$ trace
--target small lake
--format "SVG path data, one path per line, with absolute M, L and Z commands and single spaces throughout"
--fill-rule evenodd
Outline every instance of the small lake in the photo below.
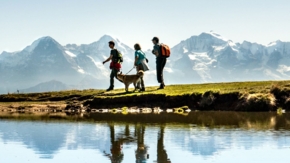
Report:
M 41 163 L 50 162 L 61 163 L 65 162 L 70 163 L 143 163 L 147 162 L 150 163 L 201 163 L 205 162 L 222 163 L 270 163 L 274 162 L 283 163 L 290 163 L 290 114 L 286 113 L 278 116 L 277 113 L 250 113 L 228 112 L 191 112 L 187 114 L 166 113 L 154 114 L 128 114 L 96 113 L 77 114 L 67 113 L 0 113 L 0 163 Z

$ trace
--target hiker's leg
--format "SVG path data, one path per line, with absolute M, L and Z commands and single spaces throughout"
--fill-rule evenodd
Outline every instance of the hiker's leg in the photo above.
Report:
M 113 88 L 114 86 L 114 77 L 115 77 L 114 73 L 114 69 L 111 69 L 110 80 L 110 88 Z
M 141 90 L 144 91 L 145 91 L 145 87 L 143 77 L 140 78 L 141 84 Z
M 166 64 L 167 60 L 166 58 L 162 58 L 162 72 Z
M 162 81 L 162 58 L 158 57 L 156 59 L 156 69 L 157 79 L 158 83 L 162 83 L 163 79 Z
M 157 60 L 157 79 L 160 84 L 160 87 L 157 89 L 164 89 L 165 86 L 163 76 L 163 70 L 165 66 L 166 62 L 166 58 L 164 58 L 158 57 Z
M 143 77 L 140 78 L 142 88 L 144 88 L 145 87 Z
M 164 68 L 167 60 L 166 58 L 162 58 L 161 67 L 161 81 L 163 82 L 161 82 L 164 86 L 164 77 L 162 76 L 164 76 L 163 73 Z
M 143 70 L 143 68 L 141 64 L 140 64 L 137 66 L 136 67 L 137 75 L 139 71 L 139 70 Z M 140 84 L 141 84 L 141 80 L 138 80 L 137 85 L 137 89 L 141 89 Z
M 140 82 L 139 82 L 141 85 L 141 90 L 144 91 L 145 89 L 144 82 L 143 78 L 144 76 L 140 78 Z M 144 68 L 141 64 L 137 67 L 139 67 L 139 70 L 143 70 L 144 72 Z
M 113 72 L 113 79 L 115 76 L 116 79 L 122 83 L 124 82 L 122 81 L 120 79 L 119 80 L 117 76 L 119 71 L 119 70 L 113 68 L 112 70 Z
M 114 76 L 117 80 L 118 78 L 117 79 L 118 70 L 114 68 L 112 70 L 113 74 L 113 78 Z

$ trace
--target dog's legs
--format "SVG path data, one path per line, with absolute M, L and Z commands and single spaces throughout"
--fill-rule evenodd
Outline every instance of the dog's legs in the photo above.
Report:
M 126 83 L 125 86 L 125 91 L 128 92 L 128 88 L 129 84 Z
M 141 82 L 139 80 L 136 84 L 136 86 L 137 84 L 136 89 L 140 89 L 141 87 L 140 88 Z
M 136 82 L 133 82 L 134 87 L 134 91 L 132 92 L 135 92 L 137 88 Z

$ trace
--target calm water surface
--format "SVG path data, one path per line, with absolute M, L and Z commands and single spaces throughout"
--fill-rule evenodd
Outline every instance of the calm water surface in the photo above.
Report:
M 201 163 L 205 162 L 224 163 L 231 162 L 240 163 L 257 163 L 261 162 L 266 163 L 271 162 L 290 163 L 290 114 L 277 115 L 276 113 L 246 113 L 224 112 L 191 112 L 193 113 L 181 115 L 171 113 L 138 115 L 106 114 L 66 115 L 48 114 L 42 115 L 8 114 L 0 113 L 0 163 L 23 163 L 27 162 L 32 163 L 52 162 L 61 163 L 65 162 L 70 163 L 103 163 L 118 162 L 131 163 L 137 162 L 180 163 L 194 162 Z

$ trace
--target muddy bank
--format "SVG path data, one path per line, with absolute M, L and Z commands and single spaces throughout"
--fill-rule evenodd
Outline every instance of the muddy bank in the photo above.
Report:
M 159 107 L 160 109 L 175 108 L 184 106 L 188 106 L 192 110 L 226 110 L 241 111 L 246 109 L 239 105 L 241 102 L 239 93 L 235 93 L 225 94 L 221 95 L 217 93 L 210 93 L 209 95 L 205 94 L 201 94 L 181 95 L 177 96 L 155 95 L 154 94 L 150 95 L 143 95 L 127 97 L 102 98 L 95 98 L 87 100 L 82 105 L 91 108 L 95 108 L 99 109 L 104 108 L 108 108 L 133 107 L 142 108 L 147 107 L 152 108 Z M 272 110 L 272 108 L 268 108 L 267 111 Z
M 0 103 L 0 111 L 3 112 L 42 112 L 63 112 L 67 106 L 67 103 L 63 102 L 41 102 L 43 103 L 35 102 L 11 102 L 7 103 Z
M 95 97 L 95 98 L 86 100 L 82 103 L 84 107 L 100 109 L 105 108 L 135 107 L 140 108 L 148 107 L 151 108 L 160 107 L 160 109 L 175 108 L 184 106 L 188 106 L 192 110 L 197 110 L 206 111 L 210 110 L 223 111 L 276 111 L 280 107 L 286 110 L 290 110 L 290 91 L 275 90 L 268 93 L 259 93 L 249 94 L 247 93 L 243 94 L 239 92 L 228 93 L 222 94 L 215 92 L 209 91 L 202 94 L 196 93 L 189 95 L 169 96 L 157 94 L 139 95 L 127 97 L 101 98 Z
M 209 111 L 207 110 L 218 111 L 247 111 L 251 112 L 262 111 L 275 111 L 279 108 L 288 111 L 290 110 L 290 90 L 274 88 L 264 93 L 250 93 L 238 92 L 224 93 L 209 91 L 202 93 L 197 93 L 178 95 L 154 94 L 134 94 L 130 96 L 110 95 L 103 94 L 95 95 L 70 95 L 58 97 L 54 97 L 45 95 L 29 94 L 22 96 L 0 95 L 0 111 L 55 111 L 53 112 L 68 111 L 89 112 L 98 109 L 106 109 L 121 108 L 125 107 L 130 108 L 158 108 L 162 109 L 186 107 L 192 110 Z M 33 96 L 39 96 L 36 98 Z

